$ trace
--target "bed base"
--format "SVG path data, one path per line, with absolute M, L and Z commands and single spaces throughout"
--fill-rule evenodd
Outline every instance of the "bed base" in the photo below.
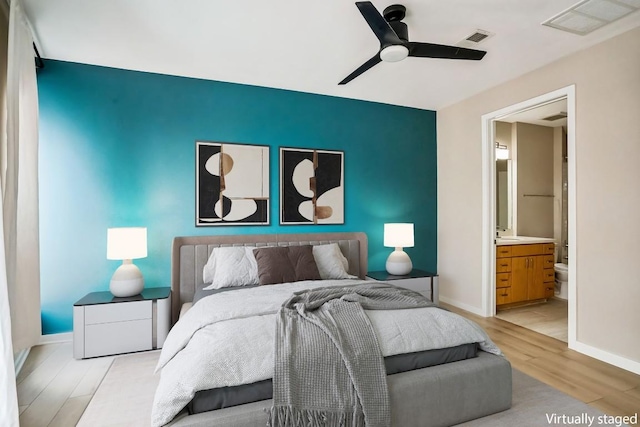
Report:
M 478 357 L 461 361 L 387 376 L 391 403 L 392 427 L 435 427 L 450 426 L 505 410 L 510 408 L 512 395 L 511 364 L 504 358 L 480 351 Z M 272 406 L 272 399 L 189 416 L 186 412 L 181 413 L 168 425 L 174 427 L 265 427 L 268 419 L 267 410 Z

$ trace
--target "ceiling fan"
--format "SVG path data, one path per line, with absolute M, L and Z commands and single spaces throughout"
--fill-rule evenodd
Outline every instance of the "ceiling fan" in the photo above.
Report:
M 370 1 L 364 1 L 355 3 L 366 21 L 380 42 L 380 50 L 376 54 L 338 84 L 344 85 L 382 61 L 389 62 L 396 62 L 404 59 L 408 56 L 416 57 L 473 60 L 480 60 L 486 55 L 485 51 L 471 49 L 454 46 L 408 41 L 408 32 L 407 25 L 401 21 L 405 18 L 406 9 L 403 5 L 397 4 L 386 7 L 382 16 Z

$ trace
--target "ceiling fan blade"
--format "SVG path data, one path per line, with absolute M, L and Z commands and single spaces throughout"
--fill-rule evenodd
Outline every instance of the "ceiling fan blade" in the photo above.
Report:
M 409 42 L 405 44 L 409 50 L 409 56 L 416 57 L 438 58 L 470 60 L 481 60 L 485 55 L 487 51 L 476 50 L 454 46 L 414 42 Z
M 378 52 L 377 54 L 367 61 L 353 72 L 340 82 L 339 85 L 343 85 L 349 82 L 357 77 L 377 64 L 381 62 L 380 56 Z
M 356 5 L 364 18 L 376 36 L 379 40 L 382 47 L 390 45 L 402 44 L 403 43 L 389 24 L 370 1 L 366 1 L 362 2 L 356 2 Z

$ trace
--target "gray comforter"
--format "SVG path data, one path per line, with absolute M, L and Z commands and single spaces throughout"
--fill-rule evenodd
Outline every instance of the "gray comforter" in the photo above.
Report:
M 391 310 L 435 306 L 432 302 L 418 293 L 382 283 L 370 283 L 356 286 L 320 288 L 298 292 L 285 302 L 278 314 L 277 320 L 273 393 L 274 404 L 270 413 L 270 425 L 281 427 L 318 427 L 328 425 L 350 427 L 385 427 L 390 425 L 390 408 L 383 357 L 373 328 L 364 310 Z

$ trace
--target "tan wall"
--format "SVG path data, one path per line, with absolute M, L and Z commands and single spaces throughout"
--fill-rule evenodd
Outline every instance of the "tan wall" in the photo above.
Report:
M 545 197 L 553 194 L 553 128 L 525 123 L 514 123 L 516 137 L 515 141 L 517 154 L 515 159 L 517 174 L 517 235 L 539 237 L 553 237 L 554 216 L 553 207 L 553 197 Z
M 554 205 L 554 222 L 553 237 L 558 245 L 563 245 L 562 236 L 562 175 L 563 153 L 563 127 L 555 127 L 553 130 L 553 183 Z M 556 263 L 561 261 L 558 257 L 559 251 L 556 249 Z
M 501 145 L 505 145 L 509 150 L 511 158 L 512 152 L 512 123 L 497 121 L 495 123 L 496 126 L 495 131 L 496 142 L 500 143 Z
M 481 116 L 485 114 L 570 85 L 576 84 L 576 128 L 577 254 L 569 254 L 577 269 L 577 341 L 640 363 L 640 341 L 638 335 L 640 320 L 640 275 L 637 266 L 640 255 L 640 193 L 638 186 L 640 177 L 640 27 L 568 57 L 437 112 L 438 146 L 438 269 L 440 276 L 440 292 L 444 298 L 466 308 L 480 310 L 482 303 L 481 286 L 482 276 L 482 201 Z

